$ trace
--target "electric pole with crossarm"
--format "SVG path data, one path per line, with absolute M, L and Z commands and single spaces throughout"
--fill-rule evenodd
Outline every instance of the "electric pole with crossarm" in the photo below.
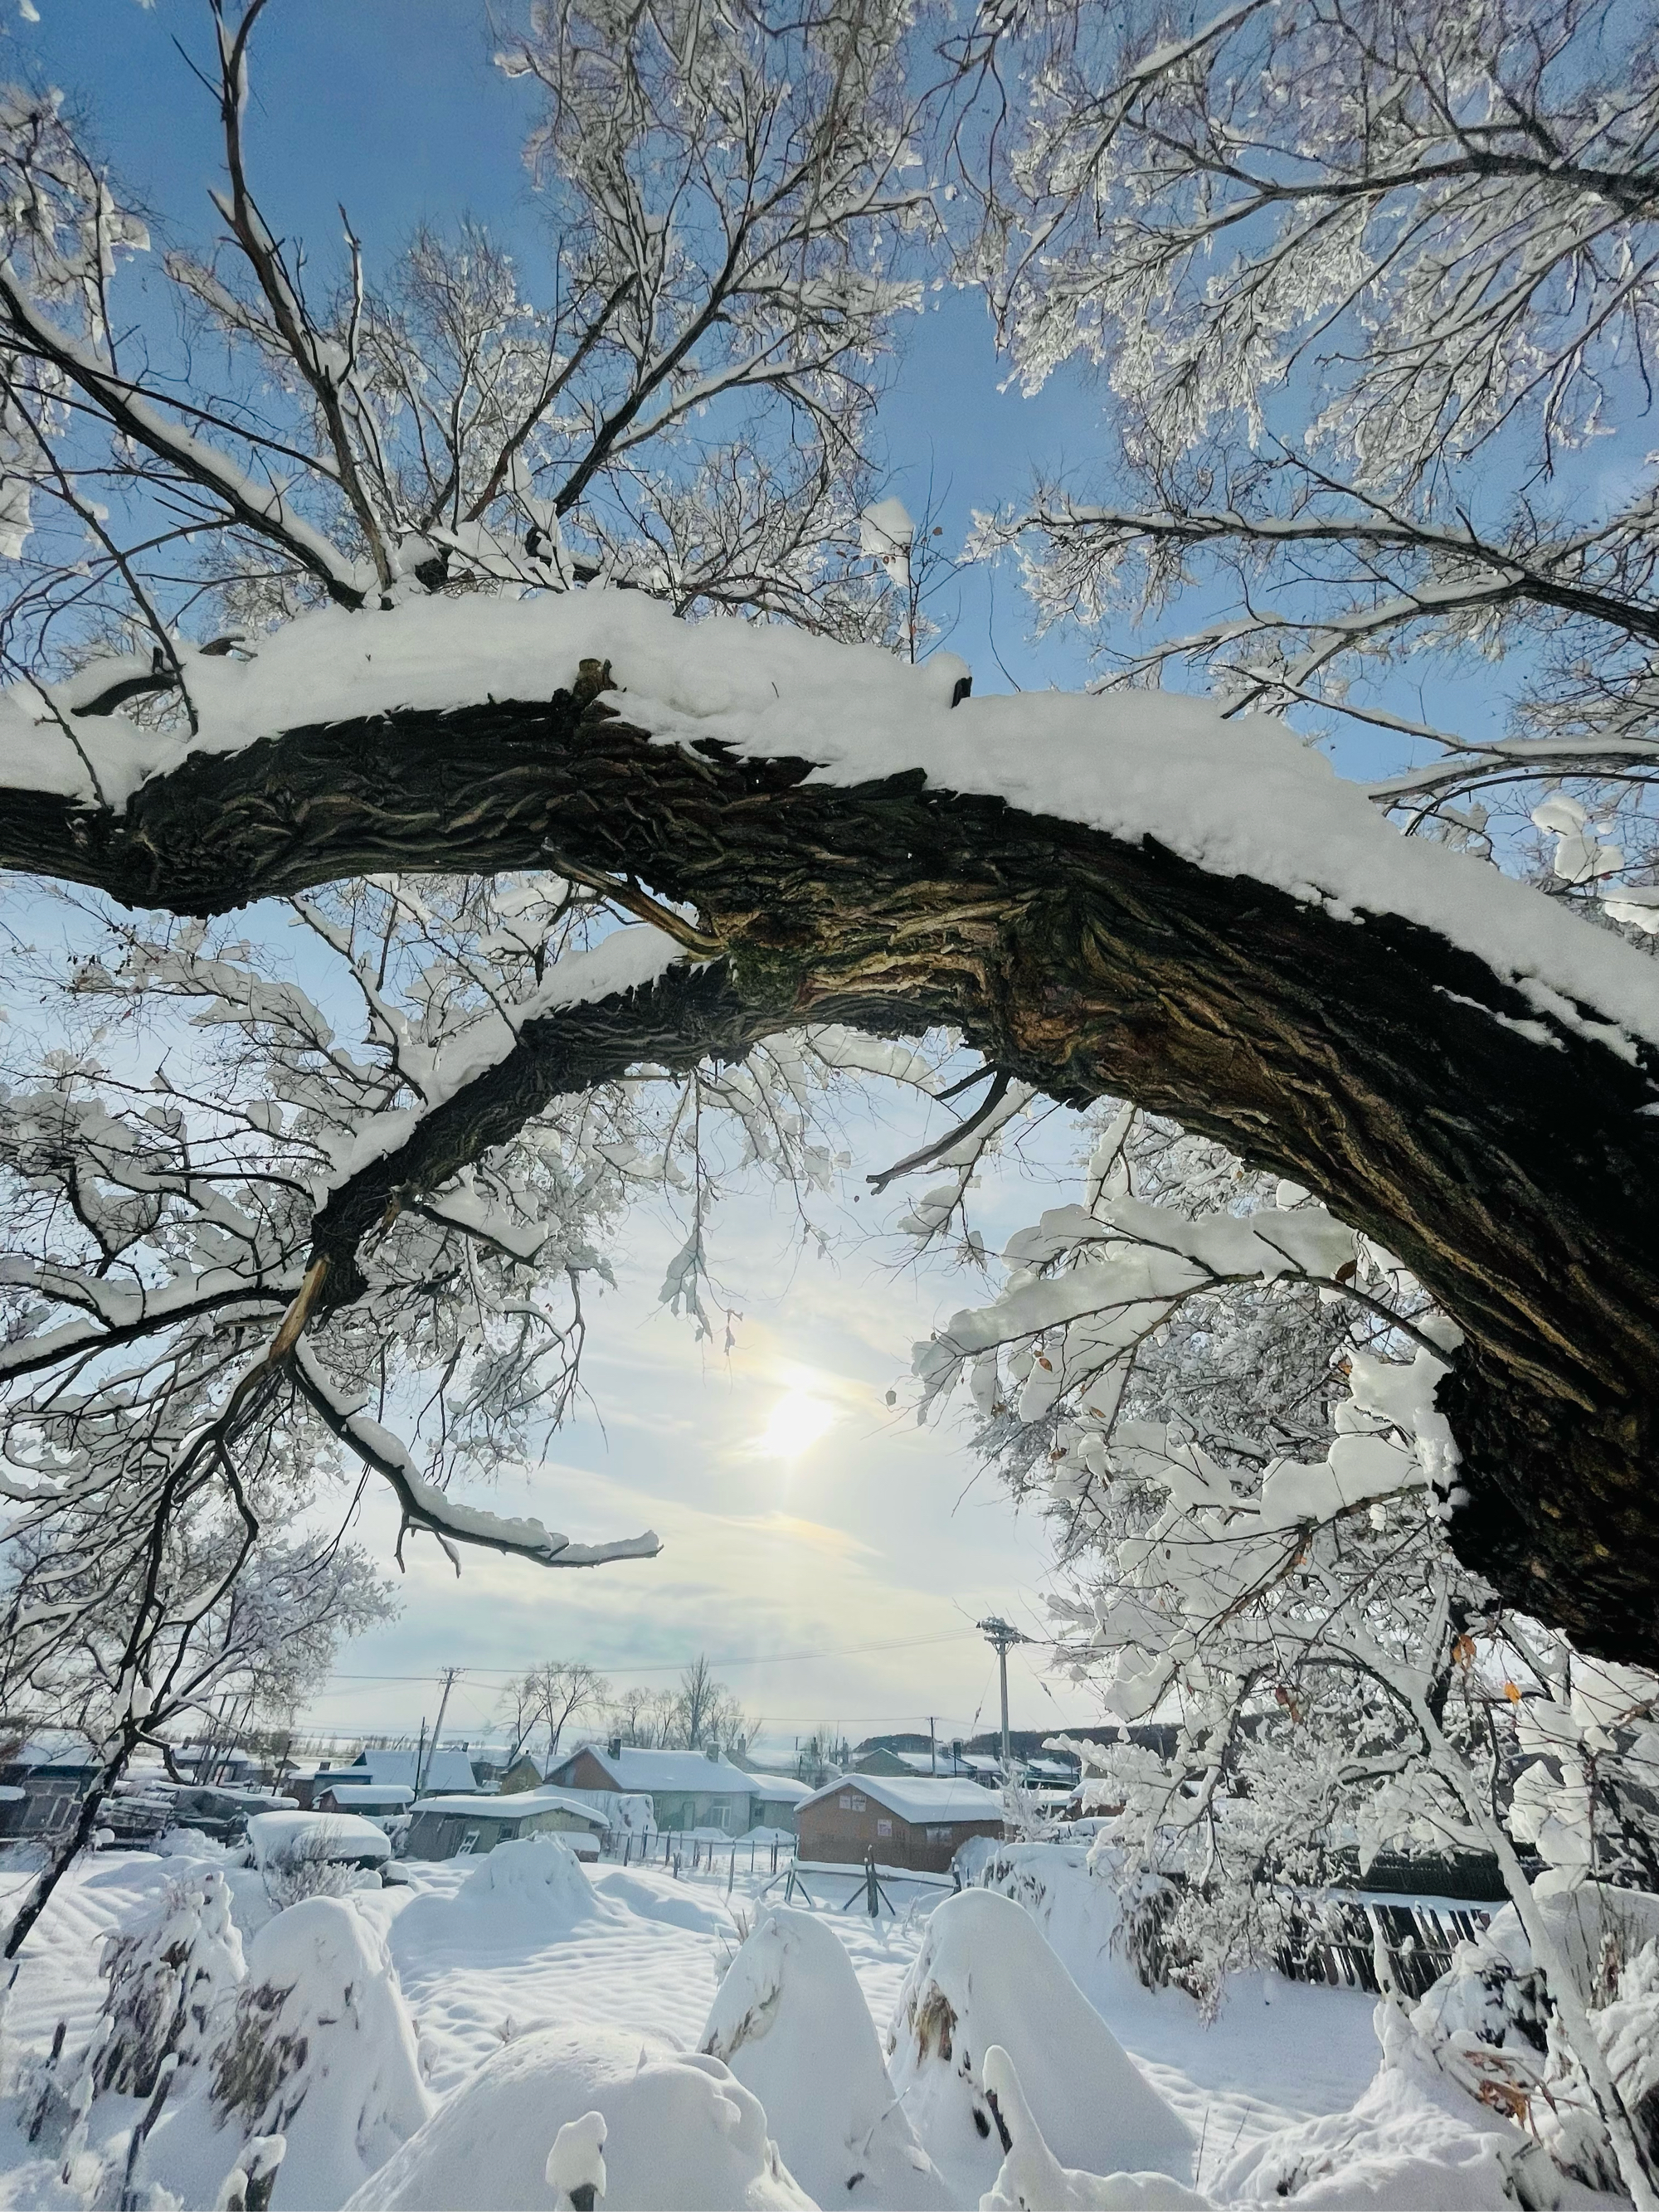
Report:
M 1010 1726 L 1006 1662 L 1008 1650 L 1012 1645 L 1035 1641 L 999 1617 L 994 1616 L 975 1624 L 981 1632 L 998 1652 L 1000 1680 L 1001 1723 L 1001 1752 L 1005 1782 L 1011 1771 Z

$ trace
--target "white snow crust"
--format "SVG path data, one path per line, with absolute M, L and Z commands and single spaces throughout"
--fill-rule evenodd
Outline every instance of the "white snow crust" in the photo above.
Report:
M 759 2102 L 716 2059 L 677 2051 L 661 2036 L 586 2029 L 544 2031 L 514 2041 L 493 2058 L 349 2202 L 349 2212 L 522 2212 L 561 2203 L 547 2177 L 550 2153 L 565 2127 L 596 2112 L 602 2121 L 607 2207 L 635 2212 L 747 2212 L 811 2205 L 779 2158 Z
M 363 1816 L 348 1812 L 319 1813 L 295 1810 L 256 1814 L 247 1823 L 247 1838 L 257 1865 L 275 1866 L 301 1850 L 332 1859 L 385 1858 L 390 1856 L 390 1844 L 384 1830 Z
M 1149 837 L 1214 874 L 1253 878 L 1346 919 L 1393 913 L 1425 926 L 1477 956 L 1544 1014 L 1620 1048 L 1620 1034 L 1659 1044 L 1659 981 L 1644 956 L 1472 858 L 1397 835 L 1364 796 L 1283 725 L 1263 716 L 1228 723 L 1206 699 L 1140 690 L 1091 696 L 1038 692 L 949 702 L 965 665 L 944 652 L 914 668 L 875 647 L 842 645 L 780 626 L 720 617 L 686 624 L 640 594 L 587 591 L 532 599 L 428 599 L 379 614 L 319 611 L 260 641 L 253 660 L 189 658 L 185 670 L 202 727 L 197 740 L 150 738 L 118 717 L 74 720 L 107 799 L 117 805 L 191 750 L 230 753 L 287 728 L 407 708 L 444 710 L 484 699 L 541 700 L 574 681 L 582 658 L 610 659 L 618 687 L 611 703 L 663 743 L 716 738 L 746 757 L 799 757 L 817 764 L 817 780 L 844 786 L 919 768 L 937 787 L 1003 798 L 1018 807 L 1076 821 L 1133 842 Z M 0 693 L 0 762 L 10 786 L 91 797 L 76 751 L 28 686 Z

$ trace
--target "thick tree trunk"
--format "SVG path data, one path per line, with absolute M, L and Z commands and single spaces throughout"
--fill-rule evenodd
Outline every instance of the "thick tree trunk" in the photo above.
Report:
M 1073 1103 L 1114 1092 L 1174 1117 L 1308 1188 L 1408 1265 L 1468 1334 L 1447 1394 L 1471 1500 L 1452 1522 L 1457 1549 L 1512 1599 L 1601 1655 L 1658 1664 L 1659 1130 L 1652 1078 L 1571 1021 L 1543 1016 L 1474 956 L 1396 915 L 1344 921 L 1251 878 L 1209 873 L 1163 849 L 928 785 L 918 771 L 850 788 L 809 781 L 809 764 L 655 743 L 577 692 L 541 703 L 500 703 L 291 731 L 227 757 L 196 756 L 143 787 L 119 817 L 27 793 L 0 794 L 0 863 L 97 885 L 131 904 L 203 915 L 362 871 L 556 866 L 632 878 L 696 909 L 721 956 L 633 995 L 532 1023 L 514 1054 L 420 1125 L 410 1146 L 336 1194 L 316 1227 L 332 1302 L 353 1294 L 357 1248 L 402 1192 L 429 1188 L 556 1095 L 606 1079 L 637 1058 L 675 1064 L 739 1054 L 770 1030 L 822 1019 L 892 1035 L 949 1022 L 992 1062 Z

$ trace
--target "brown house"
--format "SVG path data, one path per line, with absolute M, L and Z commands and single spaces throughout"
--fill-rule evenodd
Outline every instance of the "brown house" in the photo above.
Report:
M 998 1796 L 964 1778 L 889 1777 L 858 1772 L 831 1783 L 803 1802 L 799 1814 L 798 1855 L 803 1863 L 862 1863 L 872 1852 L 878 1866 L 937 1873 L 948 1872 L 953 1855 L 963 1842 L 975 1836 L 1001 1837 L 1005 1827 Z

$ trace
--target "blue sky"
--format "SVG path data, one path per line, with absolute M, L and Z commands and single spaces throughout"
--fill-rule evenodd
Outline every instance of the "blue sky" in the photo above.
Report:
M 485 1498 L 586 1539 L 657 1527 L 667 1547 L 658 1562 L 561 1577 L 478 1554 L 459 1580 L 433 1546 L 411 1547 L 398 1620 L 353 1646 L 311 1715 L 319 1726 L 411 1730 L 434 1709 L 437 1669 L 461 1666 L 447 1731 L 477 1735 L 488 1724 L 503 1675 L 544 1656 L 584 1656 L 615 1677 L 669 1682 L 687 1657 L 705 1650 L 778 1742 L 830 1723 L 857 1735 L 936 1719 L 944 1735 L 995 1720 L 994 1662 L 972 1624 L 994 1608 L 1040 1634 L 1045 1540 L 972 1466 L 954 1426 L 918 1432 L 902 1404 L 909 1346 L 966 1299 L 961 1280 L 906 1267 L 903 1240 L 876 1233 L 902 1204 L 846 1206 L 841 1249 L 829 1260 L 803 1251 L 786 1207 L 758 1189 L 726 1217 L 715 1255 L 743 1316 L 728 1359 L 659 1307 L 654 1296 L 677 1235 L 667 1224 L 641 1218 L 627 1237 L 617 1290 L 599 1301 L 588 1369 L 594 1409 L 562 1432 L 545 1465 L 504 1470 Z M 343 200 L 371 258 L 392 255 L 416 224 L 471 211 L 512 243 L 533 293 L 549 253 L 519 149 L 530 113 L 525 92 L 495 72 L 474 0 L 276 0 L 259 33 L 250 133 L 263 203 L 280 230 L 333 254 Z M 13 15 L 4 67 L 64 88 L 159 236 L 201 243 L 214 228 L 206 193 L 219 172 L 215 108 L 173 42 L 205 61 L 211 47 L 201 0 L 37 0 L 39 23 Z M 959 543 L 973 508 L 1018 496 L 1036 465 L 1087 454 L 1093 413 L 1079 381 L 1060 380 L 1036 403 L 1004 392 L 982 304 L 944 292 L 912 321 L 881 424 L 894 489 L 920 514 L 932 481 L 949 543 Z M 990 647 L 1020 684 L 1079 682 L 1086 657 L 1076 641 L 1033 642 L 1013 581 L 969 576 L 951 647 L 971 663 L 982 690 L 1006 689 Z M 1088 1697 L 1042 1681 L 1031 1654 L 1012 1666 L 1016 1724 L 1048 1725 L 1094 1717 Z M 987 1200 L 986 1228 L 995 1239 L 1051 1201 L 1014 1177 Z M 853 1181 L 915 1146 L 918 1127 L 900 1117 L 865 1131 Z M 396 1517 L 372 1498 L 362 1533 L 389 1559 Z M 799 1454 L 775 1448 L 782 1426 L 823 1429 Z M 1063 1160 L 1071 1142 L 1056 1115 L 1039 1148 Z
M 391 257 L 420 222 L 443 225 L 464 211 L 481 218 L 515 251 L 528 292 L 546 295 L 550 246 L 520 149 L 533 113 L 532 92 L 496 70 L 479 0 L 276 0 L 256 33 L 249 128 L 256 188 L 281 234 L 306 242 L 319 266 L 331 265 L 339 246 L 343 203 L 371 263 Z M 41 21 L 22 21 L 15 0 L 0 0 L 10 14 L 10 67 L 64 88 L 87 118 L 125 190 L 157 223 L 157 237 L 204 243 L 216 229 L 207 196 L 221 171 L 216 107 L 178 48 L 205 67 L 213 53 L 206 0 L 33 0 Z M 980 297 L 943 289 L 902 329 L 902 350 L 880 418 L 889 483 L 919 516 L 933 488 L 947 545 L 962 544 L 973 512 L 1018 498 L 1037 469 L 1085 466 L 1098 445 L 1095 410 L 1081 374 L 1061 374 L 1034 400 L 999 387 L 1007 374 Z M 936 619 L 961 616 L 945 643 L 970 663 L 981 690 L 1080 683 L 1088 672 L 1087 648 L 1075 635 L 1035 641 L 1014 574 L 974 568 L 934 604 Z M 123 276 L 128 288 L 145 281 L 143 257 Z

